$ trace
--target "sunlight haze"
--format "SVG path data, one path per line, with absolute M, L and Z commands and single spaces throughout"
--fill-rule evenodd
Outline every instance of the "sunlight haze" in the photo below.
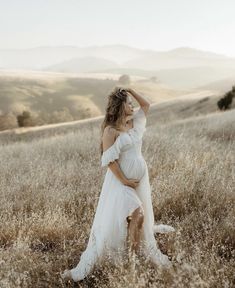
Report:
M 0 49 L 19 49 L 32 48 L 40 46 L 75 46 L 82 47 L 120 44 L 143 49 L 168 50 L 180 47 L 189 47 L 209 51 L 228 56 L 235 57 L 235 43 L 232 39 L 235 28 L 235 20 L 234 16 L 235 2 L 231 0 L 219 0 L 195 1 L 177 0 L 173 1 L 167 0 L 149 0 L 145 1 L 123 0 L 116 1 L 110 0 L 91 1 L 71 0 L 51 0 L 47 1 L 23 0 L 19 1 L 13 0 L 6 1 L 0 0 L 0 32 L 1 38 Z

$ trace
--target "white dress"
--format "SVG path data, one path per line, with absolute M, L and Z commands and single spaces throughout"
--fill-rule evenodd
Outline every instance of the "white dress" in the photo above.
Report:
M 162 224 L 158 225 L 154 225 L 154 217 L 151 196 L 151 192 L 147 165 L 141 153 L 142 137 L 146 129 L 146 116 L 141 106 L 133 115 L 133 127 L 126 132 L 121 132 L 113 144 L 113 145 L 103 152 L 101 159 L 101 167 L 108 166 L 108 163 L 118 159 L 120 167 L 126 177 L 140 180 L 139 184 L 136 189 L 130 187 L 125 185 L 114 175 L 112 171 L 108 168 L 105 176 L 95 214 L 86 250 L 82 254 L 79 262 L 76 267 L 70 270 L 73 281 L 78 281 L 84 279 L 93 269 L 95 264 L 100 264 L 106 255 L 116 263 L 123 260 L 126 255 L 127 222 L 126 218 L 138 207 L 142 206 L 144 213 L 144 219 L 141 245 L 143 253 L 149 260 L 156 264 L 167 268 L 172 266 L 171 262 L 166 255 L 161 252 L 157 245 L 154 235 L 155 232 L 166 233 L 176 230 L 171 226 Z

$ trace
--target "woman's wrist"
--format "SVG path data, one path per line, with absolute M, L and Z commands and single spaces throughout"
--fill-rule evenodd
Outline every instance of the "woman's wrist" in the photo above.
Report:
M 133 92 L 132 88 L 126 88 L 125 90 L 130 93 L 132 94 Z

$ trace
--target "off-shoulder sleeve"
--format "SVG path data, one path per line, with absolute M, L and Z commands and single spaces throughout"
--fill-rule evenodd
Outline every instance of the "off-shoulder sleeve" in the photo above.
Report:
M 137 130 L 142 136 L 143 134 L 146 130 L 146 116 L 144 111 L 141 106 L 135 113 L 133 117 L 133 125 L 136 130 Z
M 120 151 L 119 138 L 117 138 L 113 145 L 109 147 L 109 148 L 104 151 L 101 157 L 101 167 L 107 166 L 110 162 L 112 162 L 117 159 L 119 158 Z

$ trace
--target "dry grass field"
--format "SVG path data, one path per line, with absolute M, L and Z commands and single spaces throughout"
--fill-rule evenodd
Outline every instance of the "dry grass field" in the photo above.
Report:
M 100 121 L 96 121 L 90 125 L 85 125 L 51 129 L 27 134 L 0 134 L 0 198 L 1 223 L 0 236 L 0 288 L 27 287 L 140 287 L 235 287 L 235 194 L 234 188 L 235 162 L 235 109 L 224 112 L 212 111 L 208 114 L 195 115 L 190 109 L 185 117 L 177 117 L 172 111 L 183 113 L 188 110 L 177 102 L 165 106 L 171 116 L 167 122 L 167 111 L 158 105 L 153 108 L 147 119 L 147 128 L 143 141 L 142 151 L 148 165 L 152 194 L 153 207 L 156 223 L 163 223 L 171 225 L 176 228 L 176 232 L 166 235 L 156 234 L 160 249 L 171 257 L 174 267 L 172 272 L 155 269 L 143 259 L 138 262 L 116 267 L 106 262 L 102 267 L 98 267 L 85 280 L 78 284 L 63 282 L 58 274 L 66 268 L 72 267 L 78 263 L 81 253 L 85 249 L 106 170 L 100 166 L 100 154 L 99 149 L 100 133 L 99 129 Z

